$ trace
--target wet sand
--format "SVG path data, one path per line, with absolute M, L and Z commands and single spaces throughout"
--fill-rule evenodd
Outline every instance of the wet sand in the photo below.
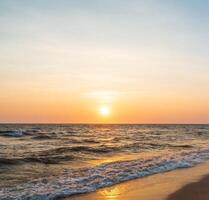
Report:
M 194 183 L 189 184 L 183 187 L 174 193 L 170 195 L 169 196 L 167 200 L 202 200 L 209 200 L 209 175 L 207 175 L 199 181 L 198 181 Z
M 80 195 L 67 198 L 67 200 L 130 200 L 128 199 L 135 200 L 188 200 L 209 200 L 209 176 L 204 177 L 209 174 L 209 162 L 202 164 L 195 167 L 186 169 L 181 169 L 165 173 L 153 175 L 148 177 L 143 178 L 125 182 L 108 188 L 104 188 L 92 193 L 88 194 Z

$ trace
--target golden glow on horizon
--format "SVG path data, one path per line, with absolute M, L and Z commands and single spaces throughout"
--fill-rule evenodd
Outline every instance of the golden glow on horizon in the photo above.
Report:
M 109 99 L 107 103 L 105 98 L 102 102 L 102 98 L 97 98 L 96 94 L 94 98 L 87 95 L 92 93 L 92 91 L 78 92 L 72 96 L 70 91 L 69 95 L 66 91 L 58 92 L 54 90 L 47 90 L 47 96 L 45 90 L 36 92 L 33 90 L 23 91 L 17 90 L 17 92 L 7 94 L 3 96 L 1 92 L 0 105 L 0 109 L 1 113 L 0 118 L 0 122 L 18 122 L 22 123 L 26 122 L 31 123 L 206 123 L 209 116 L 209 112 L 208 98 L 204 98 L 201 96 L 188 95 L 188 92 L 181 93 L 180 95 L 171 94 L 169 95 L 164 93 L 158 94 L 153 94 L 148 96 L 136 93 L 131 93 L 129 94 L 114 90 L 114 99 Z M 108 107 L 108 115 L 102 115 L 100 111 L 102 107 Z M 191 98 L 195 101 L 190 101 Z

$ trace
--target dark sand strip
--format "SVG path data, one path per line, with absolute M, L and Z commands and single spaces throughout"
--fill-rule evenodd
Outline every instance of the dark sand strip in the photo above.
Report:
M 208 175 L 206 176 L 198 182 L 191 183 L 183 187 L 174 193 L 168 196 L 167 200 L 209 200 L 209 175 Z

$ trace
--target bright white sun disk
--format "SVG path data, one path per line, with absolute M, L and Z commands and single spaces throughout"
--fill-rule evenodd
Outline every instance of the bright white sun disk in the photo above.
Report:
M 99 110 L 101 115 L 104 116 L 108 116 L 110 114 L 110 110 L 109 107 L 104 107 L 106 106 L 102 107 L 101 106 L 100 110 Z

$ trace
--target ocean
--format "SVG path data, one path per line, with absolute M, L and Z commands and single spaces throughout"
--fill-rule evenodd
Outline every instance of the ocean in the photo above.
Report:
M 54 125 L 40 124 L 25 125 L 17 124 L 0 124 L 0 200 L 27 199 L 47 200 L 52 199 L 57 199 L 95 191 L 100 188 L 106 187 L 133 179 L 140 178 L 181 168 L 192 167 L 209 159 L 209 125 L 134 125 L 82 124 L 78 125 L 74 124 L 58 124 Z

